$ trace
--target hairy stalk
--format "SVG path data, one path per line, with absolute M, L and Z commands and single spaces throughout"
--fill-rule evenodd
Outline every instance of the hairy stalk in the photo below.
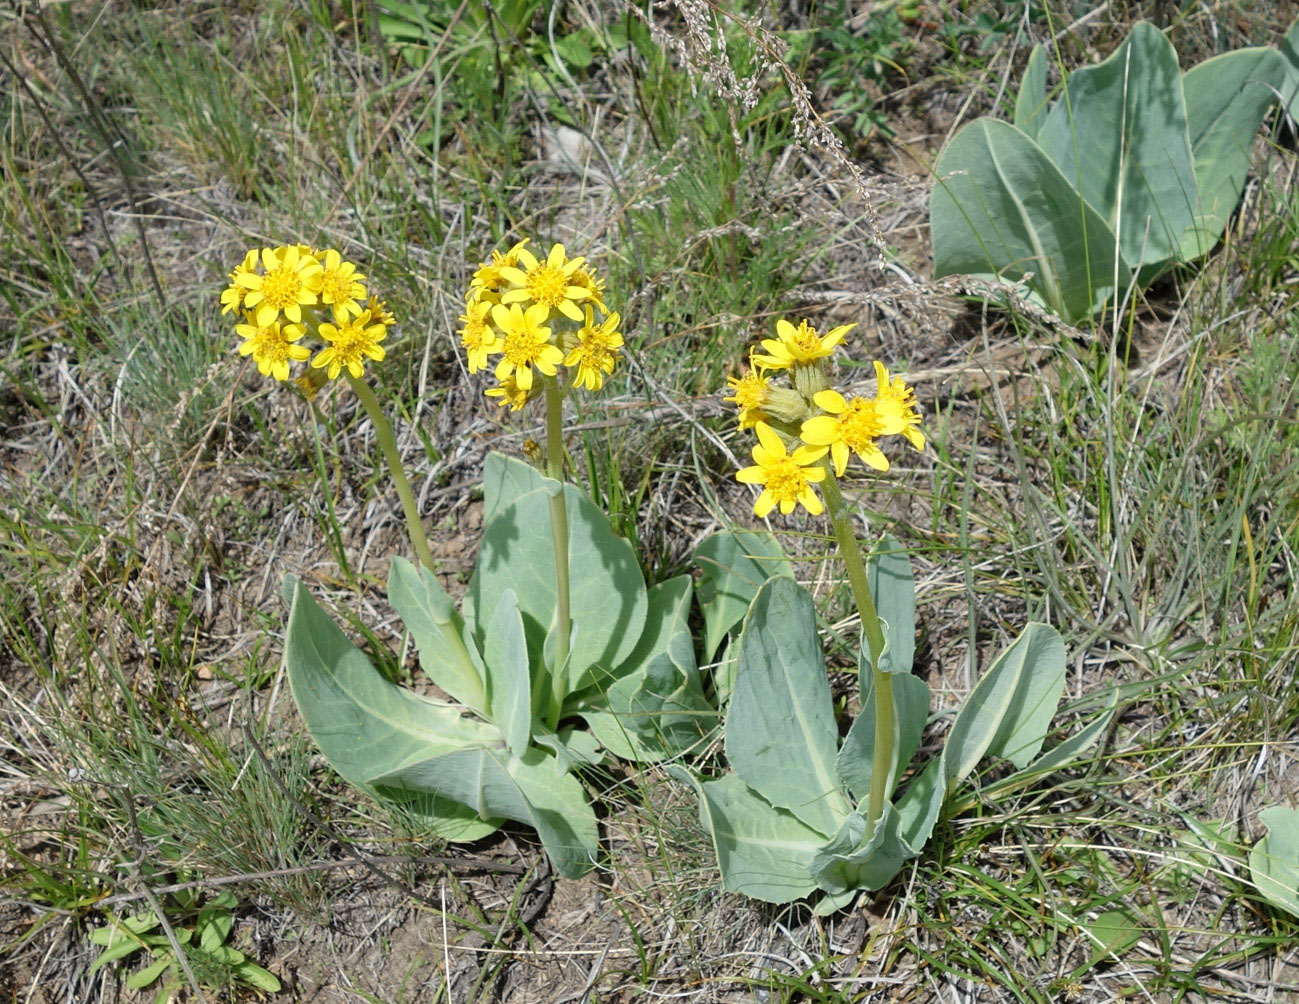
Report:
M 392 428 L 373 392 L 365 382 L 348 374 L 348 380 L 370 417 L 375 429 L 378 442 L 401 502 L 409 536 L 415 553 L 420 563 L 431 572 L 435 569 L 412 490 L 404 471 Z
M 391 425 L 387 419 L 377 398 L 366 383 L 348 374 L 348 380 L 372 420 L 381 450 L 400 499 L 413 549 L 421 565 L 431 573 L 435 570 L 415 498 L 405 473 Z M 474 664 L 460 631 L 453 621 L 435 620 L 454 656 L 467 671 L 471 679 L 480 680 L 482 675 Z M 484 695 L 479 694 L 477 704 L 482 707 Z
M 569 650 L 570 620 L 569 543 L 565 494 L 562 487 L 563 467 L 562 391 L 557 376 L 545 379 L 547 441 L 546 446 L 546 475 L 561 483 L 560 490 L 549 498 L 555 568 L 557 633 L 554 664 L 552 670 L 549 724 L 553 727 L 557 725 L 566 686 L 564 678 Z
M 870 590 L 862 554 L 851 524 L 851 515 L 841 493 L 829 457 L 823 461 L 827 476 L 821 483 L 835 534 L 848 574 L 850 584 L 861 620 L 869 651 L 875 698 L 875 728 L 871 778 L 867 815 L 867 839 L 882 814 L 896 753 L 896 713 L 892 675 L 880 670 L 878 664 L 885 642 L 882 629 Z

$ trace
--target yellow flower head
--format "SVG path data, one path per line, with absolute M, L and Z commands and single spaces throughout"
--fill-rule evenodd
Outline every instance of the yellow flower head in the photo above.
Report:
M 295 323 L 302 322 L 301 307 L 317 303 L 320 286 L 321 265 L 314 257 L 301 254 L 297 246 L 275 248 L 264 248 L 261 253 L 261 263 L 266 271 L 264 275 L 251 271 L 241 272 L 236 280 L 238 284 L 248 290 L 244 302 L 246 307 L 255 308 L 257 324 L 266 326 L 282 311 L 289 320 Z
M 561 244 L 554 244 L 545 262 L 539 261 L 526 247 L 518 250 L 519 263 L 524 267 L 504 266 L 499 269 L 500 278 L 514 287 L 501 292 L 501 304 L 519 304 L 525 302 L 547 307 L 547 317 L 553 308 L 572 320 L 580 322 L 584 319 L 578 302 L 591 298 L 591 290 L 574 283 L 572 277 L 585 261 L 582 257 L 568 259 Z
M 524 390 L 519 387 L 514 377 L 511 376 L 502 381 L 498 386 L 487 389 L 484 394 L 490 398 L 495 398 L 500 406 L 508 406 L 511 411 L 517 411 L 523 408 L 531 398 L 533 392 L 529 390 Z
M 230 284 L 221 296 L 222 310 L 223 315 L 232 311 L 242 310 L 249 289 L 239 283 L 239 278 L 243 273 L 251 274 L 255 271 L 258 260 L 258 249 L 252 249 L 247 252 L 241 264 L 237 265 L 230 275 Z
M 386 335 L 386 327 L 382 324 L 373 324 L 370 312 L 366 310 L 356 317 L 337 325 L 326 322 L 319 325 L 319 333 L 328 343 L 310 363 L 313 368 L 326 367 L 329 379 L 336 379 L 344 366 L 355 379 L 363 375 L 365 357 L 379 362 L 385 358 L 385 349 L 380 343 Z
M 491 313 L 493 321 L 502 334 L 502 357 L 494 370 L 496 378 L 503 383 L 512 374 L 519 389 L 527 393 L 533 385 L 532 365 L 546 376 L 554 376 L 558 365 L 563 362 L 564 354 L 557 346 L 550 344 L 551 329 L 543 326 L 549 314 L 549 308 L 543 304 L 534 304 L 525 311 L 515 302 L 508 306 L 501 304 L 493 305 Z
M 258 324 L 254 316 L 250 313 L 245 315 L 248 323 L 236 325 L 236 331 L 244 340 L 238 348 L 240 355 L 252 357 L 262 375 L 272 377 L 278 381 L 285 381 L 289 377 L 291 361 L 301 361 L 310 357 L 310 350 L 303 346 L 295 344 L 306 333 L 302 324 L 287 323 L 282 326 L 276 318 L 264 325 Z
M 784 369 L 797 366 L 804 366 L 831 355 L 835 347 L 843 341 L 844 337 L 856 324 L 840 325 L 821 337 L 805 319 L 796 329 L 788 320 L 781 319 L 777 321 L 777 339 L 763 339 L 762 344 L 769 354 L 752 356 L 754 363 L 766 369 Z
M 880 471 L 888 471 L 889 462 L 875 442 L 883 432 L 884 426 L 877 412 L 875 400 L 858 397 L 847 400 L 835 390 L 824 390 L 813 396 L 814 403 L 828 413 L 805 421 L 802 425 L 800 435 L 803 442 L 811 446 L 829 448 L 837 477 L 843 475 L 851 452 L 856 454 L 869 466 Z
M 612 374 L 623 339 L 617 328 L 621 317 L 615 312 L 599 324 L 594 323 L 593 311 L 590 306 L 585 306 L 585 325 L 577 331 L 578 343 L 564 359 L 564 365 L 577 370 L 572 386 L 583 386 L 590 390 L 599 390 L 602 386 L 605 375 Z
M 464 324 L 459 332 L 462 346 L 466 351 L 469 371 L 471 374 L 488 367 L 488 354 L 502 351 L 504 343 L 490 325 L 489 320 L 492 307 L 491 303 L 474 298 L 469 300 L 464 313 L 457 319 Z
M 345 323 L 348 317 L 359 315 L 364 309 L 360 303 L 368 297 L 363 281 L 366 277 L 358 272 L 354 263 L 342 259 L 338 251 L 329 248 L 324 254 L 319 282 L 320 301 L 333 307 L 334 318 L 340 323 Z
M 587 289 L 589 294 L 589 302 L 599 309 L 602 313 L 608 313 L 604 300 L 604 295 L 606 288 L 605 280 L 597 275 L 594 270 L 584 266 L 574 271 L 570 280 L 572 285 Z
M 874 364 L 878 384 L 875 407 L 881 421 L 883 435 L 902 434 L 916 450 L 924 450 L 925 438 L 919 428 L 921 421 L 915 391 L 900 377 L 890 378 L 887 368 L 877 360 Z
M 504 255 L 493 249 L 491 262 L 481 263 L 471 279 L 471 289 L 496 294 L 506 285 L 500 274 L 502 268 L 518 266 L 519 254 L 530 241 L 526 238 L 513 245 Z
M 722 400 L 735 404 L 739 411 L 739 422 L 741 430 L 752 427 L 759 421 L 765 421 L 769 418 L 762 410 L 768 398 L 770 379 L 754 367 L 739 377 L 728 377 L 726 381 L 735 394 Z
M 370 295 L 366 302 L 365 307 L 370 313 L 373 321 L 388 327 L 395 325 L 396 319 L 385 303 L 376 296 Z
M 826 454 L 826 449 L 801 446 L 789 455 L 784 443 L 773 429 L 764 422 L 758 422 L 755 427 L 759 441 L 751 452 L 756 465 L 741 469 L 736 475 L 737 480 L 745 483 L 765 485 L 755 504 L 754 511 L 758 517 L 766 517 L 778 504 L 783 514 L 792 512 L 796 504 L 801 504 L 814 516 L 823 512 L 823 505 L 811 486 L 825 479 L 826 471 L 818 462 Z

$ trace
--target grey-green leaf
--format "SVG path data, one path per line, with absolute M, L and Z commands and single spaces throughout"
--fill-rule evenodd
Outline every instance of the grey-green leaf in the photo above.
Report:
M 413 816 L 436 837 L 449 842 L 473 842 L 495 831 L 503 823 L 499 816 L 483 820 L 475 810 L 463 804 L 429 792 L 414 792 L 379 787 L 379 792 L 402 802 L 402 808 Z
M 722 530 L 706 538 L 695 551 L 694 561 L 702 569 L 696 592 L 704 621 L 703 660 L 711 662 L 726 635 L 740 622 L 761 585 L 772 576 L 792 577 L 790 566 L 774 534 L 743 530 Z
M 1299 19 L 1296 19 L 1287 32 L 1281 44 L 1281 51 L 1286 61 L 1286 78 L 1281 90 L 1281 98 L 1291 119 L 1299 123 Z
M 946 788 L 943 782 L 943 757 L 935 757 L 919 774 L 913 778 L 901 798 L 896 803 L 899 840 L 918 854 L 928 841 L 946 797 Z
M 987 753 L 1010 760 L 1016 767 L 1025 767 L 1040 751 L 1065 683 L 1065 647 L 1058 633 L 1047 624 L 1030 623 L 982 676 L 959 711 L 948 736 L 943 752 L 945 781 L 948 792 L 971 772 L 977 762 Z
M 1260 810 L 1258 818 L 1270 831 L 1250 851 L 1248 862 L 1252 881 L 1260 893 L 1272 904 L 1299 918 L 1299 810 L 1276 806 Z
M 424 700 L 386 680 L 317 605 L 301 581 L 296 584 L 287 632 L 285 658 L 291 691 L 310 733 L 335 770 L 347 780 L 364 788 L 372 777 L 394 769 L 409 760 L 436 756 L 466 746 L 481 745 L 500 740 L 498 731 L 491 726 L 462 716 L 456 708 Z
M 592 675 L 599 667 L 606 671 L 625 662 L 639 640 L 646 615 L 646 588 L 632 547 L 614 533 L 606 515 L 572 485 L 564 486 L 568 525 L 570 585 L 570 613 L 575 632 L 568 665 L 568 692 L 588 686 Z M 481 646 L 484 639 L 484 620 L 508 588 L 516 592 L 533 656 L 539 656 L 555 618 L 556 590 L 549 493 L 545 483 L 519 494 L 512 503 L 498 509 L 485 528 L 477 565 L 470 583 L 465 606 L 474 610 L 474 636 Z
M 414 639 L 420 655 L 421 666 L 428 677 L 457 701 L 485 715 L 488 711 L 481 665 L 475 662 L 477 651 L 464 629 L 463 621 L 454 609 L 454 604 L 433 573 L 400 557 L 394 557 L 390 566 L 388 589 L 389 602 L 401 617 Z M 448 641 L 447 631 L 458 632 L 470 661 L 457 657 L 456 646 Z
M 483 508 L 482 521 L 484 526 L 490 524 L 502 510 L 511 505 L 523 495 L 543 486 L 549 493 L 553 493 L 556 482 L 548 478 L 531 465 L 517 458 L 509 457 L 497 452 L 490 452 L 484 462 L 483 475 Z
M 615 676 L 621 676 L 645 666 L 660 654 L 664 654 L 684 673 L 695 673 L 696 665 L 692 633 L 688 622 L 691 607 L 692 589 L 692 577 L 683 574 L 655 585 L 648 590 L 646 615 L 640 639 L 624 666 L 615 671 Z
M 808 592 L 792 580 L 780 577 L 767 580 L 753 601 L 740 636 L 736 682 L 725 724 L 725 751 L 732 766 L 744 781 L 773 805 L 789 810 L 818 832 L 834 834 L 852 809 L 841 789 L 835 768 L 837 729 L 812 600 Z
M 488 689 L 487 698 L 492 720 L 502 732 L 512 753 L 521 757 L 531 742 L 532 701 L 527 645 L 516 595 L 508 588 L 501 596 L 491 620 L 484 643 L 484 658 Z
M 892 805 L 887 803 L 870 839 L 866 839 L 866 818 L 859 812 L 853 812 L 845 821 L 835 836 L 819 849 L 810 868 L 821 889 L 836 895 L 855 889 L 879 889 L 895 877 L 907 859 L 916 853 L 899 839 L 898 816 Z
M 1174 48 L 1150 23 L 1138 22 L 1124 43 L 1102 63 L 1077 69 L 1068 76 L 1064 96 L 1052 106 L 1036 138 L 1039 146 L 1118 236 L 1125 263 L 1132 269 L 1180 258 L 1185 234 L 1196 227 L 1197 194 L 1179 66 Z M 1088 249 L 1097 254 L 1101 232 L 1087 237 Z
M 578 877 L 593 867 L 599 847 L 596 819 L 578 779 L 562 770 L 555 759 L 533 746 L 519 759 L 503 749 L 486 748 L 463 750 L 407 765 L 384 776 L 370 778 L 369 783 L 432 791 L 472 807 L 484 818 L 503 817 L 535 827 L 558 872 L 566 877 Z
M 1071 322 L 1087 317 L 1109 299 L 1128 285 L 1132 274 L 1116 256 L 1119 251 L 1114 233 L 1043 151 L 1025 134 L 1009 124 L 981 117 L 958 131 L 936 164 L 937 183 L 931 196 L 931 225 L 936 277 L 965 273 L 1014 283 L 1031 272 L 1030 285 L 1049 307 Z
M 866 799 L 869 792 L 873 770 L 876 695 L 872 675 L 863 657 L 859 671 L 862 682 L 862 709 L 850 729 L 840 749 L 836 763 L 837 774 L 859 801 Z M 919 746 L 929 713 L 930 693 L 926 684 L 918 678 L 909 674 L 892 674 L 896 715 L 896 760 L 893 770 L 893 777 L 886 790 L 886 797 L 891 797 L 898 776 L 905 771 Z
M 1046 50 L 1040 43 L 1032 49 L 1016 99 L 1014 111 L 1014 125 L 1031 138 L 1035 139 L 1045 119 L 1047 108 L 1047 76 L 1048 62 Z
M 894 537 L 886 535 L 878 543 L 868 558 L 867 565 L 868 582 L 877 612 L 887 625 L 885 650 L 881 653 L 880 668 L 885 673 L 910 674 L 914 662 L 915 640 L 915 585 L 909 559 L 901 544 Z
M 1193 258 L 1208 251 L 1225 230 L 1227 220 L 1240 199 L 1251 162 L 1254 139 L 1265 114 L 1286 82 L 1286 61 L 1279 51 L 1270 47 L 1255 47 L 1236 50 L 1207 59 L 1184 74 L 1183 85 L 1202 224 L 1196 240 L 1184 246 L 1184 257 Z
M 733 773 L 714 781 L 698 782 L 680 768 L 672 767 L 669 771 L 675 779 L 694 784 L 700 800 L 701 824 L 712 837 L 725 888 L 766 902 L 785 903 L 810 893 L 818 887 L 810 872 L 811 862 L 826 839 L 789 812 L 772 806 Z

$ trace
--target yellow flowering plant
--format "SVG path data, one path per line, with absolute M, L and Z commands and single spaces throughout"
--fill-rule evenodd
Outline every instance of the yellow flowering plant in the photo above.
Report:
M 738 471 L 737 480 L 762 488 L 753 508 L 758 517 L 804 509 L 811 517 L 827 514 L 862 625 L 858 659 L 862 711 L 840 741 L 811 595 L 793 580 L 773 536 L 753 533 L 716 535 L 696 554 L 708 577 L 700 589 L 708 653 L 732 638 L 722 666 L 732 666 L 717 690 L 729 695 L 723 744 L 732 772 L 704 780 L 673 767 L 673 775 L 694 784 L 727 888 L 765 901 L 780 902 L 815 894 L 819 913 L 850 905 L 862 890 L 879 889 L 924 848 L 942 808 L 985 755 L 1007 760 L 1018 770 L 982 788 L 1002 792 L 1057 769 L 1094 743 L 1108 723 L 1109 713 L 1046 753 L 1041 753 L 1065 680 L 1065 645 L 1047 624 L 1031 623 L 987 668 L 953 722 L 940 755 L 909 772 L 929 717 L 930 695 L 925 683 L 911 673 L 915 647 L 915 593 L 910 561 L 898 541 L 884 534 L 864 560 L 840 484 L 855 458 L 873 478 L 890 471 L 888 442 L 896 436 L 920 452 L 927 446 L 915 390 L 877 361 L 875 393 L 849 395 L 831 387 L 828 363 L 853 326 L 844 324 L 821 336 L 810 323 L 780 320 L 775 335 L 751 355 L 751 370 L 728 381 L 742 430 L 754 430 L 753 464 Z
M 251 356 L 262 373 L 284 382 L 303 364 L 319 379 L 346 379 L 370 416 L 404 511 L 415 560 L 392 559 L 387 596 L 415 642 L 423 671 L 446 698 L 423 698 L 383 677 L 295 579 L 285 583 L 290 608 L 285 657 L 293 697 L 315 741 L 340 776 L 376 796 L 410 804 L 447 840 L 476 840 L 509 819 L 535 827 L 559 873 L 575 877 L 593 866 L 598 852 L 596 817 L 575 769 L 611 756 L 651 762 L 699 743 L 716 713 L 704 698 L 688 620 L 694 587 L 688 574 L 647 588 L 631 545 L 615 533 L 605 513 L 564 478 L 562 399 L 575 388 L 598 392 L 621 358 L 620 316 L 606 308 L 603 279 L 557 244 L 541 260 L 523 242 L 480 266 L 472 278 L 458 332 L 470 372 L 490 371 L 497 381 L 485 393 L 515 411 L 542 397 L 547 407 L 544 471 L 493 452 L 484 464 L 484 530 L 478 561 L 459 607 L 438 581 L 421 518 L 388 421 L 364 377 L 367 365 L 382 361 L 392 313 L 369 294 L 364 275 L 336 251 L 292 246 L 250 252 L 232 273 L 221 307 L 242 317 L 240 353 Z

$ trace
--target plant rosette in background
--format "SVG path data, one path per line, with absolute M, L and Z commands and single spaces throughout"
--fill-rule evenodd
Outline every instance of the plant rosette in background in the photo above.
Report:
M 438 581 L 421 520 L 388 420 L 363 377 L 365 362 L 383 360 L 382 338 L 392 317 L 366 297 L 362 276 L 334 253 L 290 247 L 251 253 L 235 271 L 222 304 L 245 315 L 244 350 L 265 374 L 281 381 L 311 353 L 299 345 L 310 328 L 324 345 L 310 366 L 330 380 L 344 374 L 372 421 L 403 509 L 416 561 L 394 558 L 389 573 L 388 598 L 414 639 L 425 674 L 447 698 L 424 698 L 384 677 L 292 576 L 284 583 L 290 611 L 284 657 L 292 693 L 313 738 L 339 775 L 376 797 L 406 804 L 446 840 L 477 840 L 508 819 L 534 826 L 559 873 L 576 877 L 595 865 L 598 851 L 596 818 L 574 768 L 599 763 L 608 753 L 634 760 L 657 760 L 699 743 L 717 719 L 702 690 L 688 618 L 694 588 L 687 574 L 647 588 L 631 545 L 615 534 L 605 512 L 564 481 L 562 398 L 574 386 L 597 392 L 616 366 L 622 343 L 617 316 L 604 306 L 604 281 L 557 245 L 541 260 L 522 242 L 485 264 L 474 274 L 460 333 L 471 372 L 491 367 L 499 382 L 487 393 L 514 410 L 544 396 L 547 412 L 546 471 L 491 453 L 484 468 L 484 532 L 476 566 L 459 609 Z
M 738 624 L 723 745 L 732 771 L 712 780 L 694 778 L 678 767 L 672 773 L 694 783 L 727 889 L 775 903 L 818 893 L 817 911 L 830 912 L 851 904 L 860 891 L 881 888 L 924 848 L 943 806 L 986 755 L 1009 761 L 1018 771 L 982 789 L 1003 792 L 1031 782 L 1071 761 L 1101 736 L 1111 711 L 1044 755 L 1041 751 L 1065 683 L 1065 647 L 1058 633 L 1046 624 L 1030 624 L 987 668 L 953 721 L 941 754 L 913 770 L 909 768 L 929 719 L 930 696 L 926 683 L 911 674 L 915 649 L 915 592 L 910 562 L 898 541 L 882 535 L 864 562 L 838 481 L 854 457 L 877 475 L 891 466 L 879 442 L 899 435 L 919 450 L 926 446 L 914 390 L 876 362 L 877 388 L 873 397 L 848 397 L 829 387 L 825 363 L 852 326 L 820 335 L 808 324 L 783 322 L 752 358 L 753 370 L 729 382 L 742 427 L 755 429 L 754 464 L 737 472 L 738 480 L 763 487 L 754 514 L 805 508 L 813 517 L 827 511 L 862 623 L 859 665 L 862 711 L 840 741 L 812 597 L 779 565 L 779 549 L 764 536 L 714 545 L 712 577 L 729 596 L 732 613 L 746 594 L 752 601 L 730 624 Z M 707 650 L 727 628 L 711 626 L 706 618 Z M 747 594 L 735 583 L 762 582 Z
M 1154 25 L 1139 21 L 1123 44 L 1103 62 L 1070 72 L 1054 103 L 1048 90 L 1048 52 L 1040 45 L 1033 49 L 1014 105 L 1013 124 L 982 116 L 959 130 L 938 158 L 930 210 L 936 277 L 958 274 L 1027 285 L 1029 296 L 1074 324 L 1123 299 L 1131 288 L 1143 289 L 1174 265 L 1200 259 L 1217 243 L 1240 199 L 1250 165 L 1254 137 L 1270 107 L 1279 100 L 1293 117 L 1299 113 L 1299 21 L 1291 27 L 1282 48 L 1249 47 L 1217 55 L 1181 73 L 1174 47 Z

